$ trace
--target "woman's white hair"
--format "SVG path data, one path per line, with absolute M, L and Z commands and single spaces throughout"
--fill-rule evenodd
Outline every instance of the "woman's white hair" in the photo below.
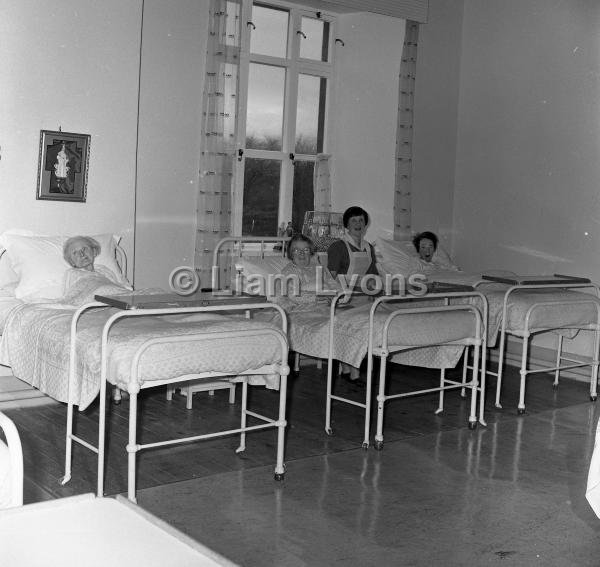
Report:
M 91 237 L 78 235 L 68 238 L 63 245 L 63 256 L 65 260 L 69 265 L 73 265 L 70 257 L 71 249 L 76 243 L 83 242 L 92 249 L 95 257 L 99 255 L 101 251 L 101 246 L 98 241 Z

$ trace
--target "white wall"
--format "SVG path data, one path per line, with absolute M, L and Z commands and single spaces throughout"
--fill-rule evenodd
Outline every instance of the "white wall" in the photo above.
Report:
M 390 237 L 393 233 L 393 215 L 395 172 L 395 152 L 397 121 L 399 69 L 404 38 L 405 20 L 363 13 L 339 16 L 336 34 L 346 45 L 336 47 L 335 97 L 332 109 L 334 127 L 335 143 L 332 149 L 332 206 L 334 211 L 342 211 L 352 205 L 362 206 L 371 215 L 371 224 L 367 237 L 371 242 L 379 235 Z
M 25 228 L 49 234 L 116 232 L 124 236 L 124 244 L 131 259 L 133 252 L 134 178 L 138 86 L 137 79 L 141 1 L 108 0 L 101 2 L 90 0 L 41 2 L 33 0 L 1 0 L 0 5 L 0 231 L 9 228 Z M 87 203 L 37 201 L 36 196 L 40 129 L 57 130 L 60 126 L 63 131 L 91 134 Z
M 562 1 L 558 0 L 465 0 L 464 13 L 454 210 L 454 253 L 456 261 L 467 270 L 505 269 L 524 274 L 564 273 L 582 275 L 600 282 L 600 265 L 597 260 L 600 243 L 600 199 L 598 189 L 600 174 L 600 3 L 595 0 Z M 567 347 L 578 351 L 579 345 Z
M 503 268 L 522 273 L 568 273 L 584 275 L 600 281 L 600 264 L 595 260 L 600 244 L 600 207 L 598 187 L 600 176 L 600 33 L 600 4 L 595 0 L 564 1 L 560 0 L 467 0 L 465 8 L 454 219 L 456 260 L 467 269 Z
M 199 177 L 201 111 L 207 37 L 208 3 L 194 0 L 146 0 L 144 6 L 144 23 L 140 101 L 140 125 L 136 214 L 136 246 L 135 283 L 137 288 L 158 286 L 168 290 L 168 275 L 176 266 L 193 266 L 196 218 L 196 206 Z
M 418 45 L 413 140 L 412 227 L 415 232 L 430 230 L 436 233 L 447 250 L 452 249 L 454 187 L 457 131 L 463 0 L 430 0 L 428 23 L 420 25 Z

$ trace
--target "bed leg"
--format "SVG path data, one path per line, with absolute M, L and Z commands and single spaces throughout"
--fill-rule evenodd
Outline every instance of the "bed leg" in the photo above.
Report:
M 497 378 L 495 406 L 498 408 L 502 408 L 500 401 L 501 390 L 502 380 L 502 375 L 504 355 L 505 345 L 505 337 L 504 320 L 501 332 L 498 360 Z
M 437 415 L 443 412 L 444 406 L 444 392 L 443 388 L 445 384 L 445 370 L 443 367 L 440 371 L 440 382 L 439 399 L 438 408 L 434 413 Z
M 365 407 L 364 441 L 362 445 L 363 449 L 368 449 L 369 445 L 371 408 L 372 388 L 373 361 L 373 357 L 372 353 L 368 353 L 367 375 L 366 384 Z
M 472 381 L 471 390 L 471 400 L 470 413 L 468 427 L 473 430 L 477 427 L 478 420 L 477 415 L 477 399 L 478 387 L 479 373 L 480 351 L 481 345 L 478 344 L 474 346 L 473 359 Z
M 279 415 L 277 427 L 277 454 L 276 467 L 274 473 L 274 479 L 277 481 L 283 481 L 285 472 L 284 457 L 285 429 L 286 425 L 285 415 L 286 409 L 287 385 L 287 374 L 283 373 L 280 376 L 280 390 L 279 411 Z
M 136 481 L 135 477 L 136 473 L 136 454 L 138 450 L 136 443 L 137 411 L 137 393 L 130 393 L 129 408 L 129 441 L 126 448 L 128 455 L 128 499 L 136 504 Z
M 248 386 L 247 377 L 244 377 L 242 384 L 242 393 L 241 416 L 241 421 L 240 428 L 243 429 L 246 427 L 247 421 L 247 400 Z M 240 434 L 240 443 L 235 453 L 239 453 L 245 451 L 246 447 L 246 434 L 244 430 Z
M 597 329 L 594 333 L 594 343 L 592 357 L 592 375 L 590 385 L 590 400 L 595 402 L 597 398 L 598 366 L 599 362 L 598 358 L 599 354 L 600 344 L 600 331 L 597 324 Z
M 122 401 L 122 396 L 121 391 L 116 385 L 113 389 L 112 400 L 114 405 L 120 405 Z
M 518 414 L 525 414 L 525 402 L 524 404 L 526 382 L 527 370 L 527 359 L 528 351 L 529 335 L 525 334 L 523 338 L 522 355 L 521 365 L 520 372 L 520 387 L 518 409 Z
M 72 438 L 73 424 L 73 405 L 71 401 L 68 402 L 66 435 L 65 456 L 65 474 L 61 480 L 61 484 L 64 485 L 71 480 L 72 455 L 72 446 L 73 442 Z M 70 399 L 70 392 L 69 397 Z
M 104 497 L 104 470 L 105 448 L 105 431 L 106 409 L 106 366 L 105 353 L 103 353 L 100 394 L 99 409 L 98 437 L 97 486 L 97 497 Z
M 464 354 L 462 374 L 462 380 L 463 388 L 461 388 L 460 394 L 462 398 L 466 398 L 466 390 L 465 388 L 468 368 L 469 352 L 469 348 L 468 345 L 465 349 Z
M 563 335 L 558 335 L 557 349 L 555 377 L 554 379 L 553 386 L 554 389 L 558 388 L 559 383 L 560 367 L 561 360 L 562 356 L 563 340 Z
M 479 382 L 480 397 L 479 400 L 479 423 L 484 426 L 488 426 L 484 419 L 485 403 L 485 396 L 486 388 L 487 370 L 486 366 L 487 356 L 487 346 L 485 336 L 480 347 L 475 347 L 481 349 L 481 378 Z M 484 328 L 484 333 L 488 332 Z
M 385 355 L 380 358 L 379 384 L 377 400 L 378 404 L 377 422 L 377 426 L 374 444 L 374 448 L 379 451 L 383 449 L 383 423 L 385 396 L 385 374 L 386 370 L 387 356 Z
M 331 410 L 332 402 L 331 398 L 332 388 L 332 373 L 333 359 L 330 357 L 328 361 L 327 372 L 326 400 L 326 409 L 325 430 L 328 435 L 332 435 L 331 420 Z

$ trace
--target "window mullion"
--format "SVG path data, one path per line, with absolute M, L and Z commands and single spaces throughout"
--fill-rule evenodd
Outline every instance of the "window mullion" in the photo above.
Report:
M 289 26 L 288 57 L 286 68 L 286 88 L 284 108 L 283 151 L 285 155 L 282 165 L 281 187 L 279 205 L 279 224 L 290 221 L 292 217 L 294 171 L 293 161 L 288 156 L 294 152 L 295 141 L 298 82 L 298 67 L 297 63 L 299 51 L 300 39 L 296 31 L 300 29 L 300 17 L 297 10 L 291 9 Z
M 251 32 L 250 27 L 245 23 L 251 21 L 252 11 L 252 0 L 242 2 L 242 28 L 239 76 L 237 99 L 236 138 L 236 144 L 239 151 L 245 152 L 247 103 L 248 99 L 248 89 L 250 57 L 250 38 Z M 232 209 L 232 228 L 233 234 L 242 234 L 242 226 L 244 191 L 244 176 L 245 160 L 242 158 L 235 161 L 234 180 L 235 192 L 231 203 Z

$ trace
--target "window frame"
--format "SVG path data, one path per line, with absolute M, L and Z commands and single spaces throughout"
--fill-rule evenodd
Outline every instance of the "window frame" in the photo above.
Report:
M 316 154 L 295 154 L 298 87 L 300 75 L 309 75 L 327 79 L 323 129 L 323 144 L 322 153 L 326 153 L 331 145 L 330 107 L 334 96 L 334 75 L 335 15 L 297 4 L 278 0 L 244 0 L 242 7 L 242 25 L 237 114 L 236 143 L 238 154 L 234 172 L 234 198 L 232 204 L 232 228 L 234 234 L 242 234 L 244 194 L 244 175 L 246 158 L 279 160 L 281 164 L 278 216 L 278 226 L 292 220 L 294 170 L 294 161 L 316 161 Z M 251 63 L 270 65 L 285 69 L 285 76 L 282 145 L 281 151 L 246 148 L 246 123 L 248 99 L 249 71 Z M 252 9 L 254 3 L 267 7 L 287 10 L 289 14 L 287 45 L 287 53 L 285 58 L 250 53 Z M 301 25 L 302 17 L 315 18 L 317 13 L 320 19 L 329 23 L 328 62 L 317 61 L 300 57 Z

